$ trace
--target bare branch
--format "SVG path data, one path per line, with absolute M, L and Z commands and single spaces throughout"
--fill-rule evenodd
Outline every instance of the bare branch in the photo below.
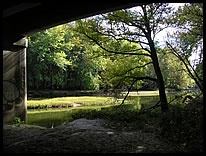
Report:
M 147 56 L 151 57 L 151 55 L 143 53 L 129 53 L 132 52 L 142 50 L 142 48 L 137 49 L 129 51 L 121 52 L 120 52 L 109 50 L 104 47 L 96 40 L 88 35 L 84 33 L 85 37 L 86 36 L 94 42 L 101 48 L 106 51 L 110 53 L 118 54 L 131 55 L 138 55 Z
M 122 74 L 118 75 L 114 76 L 116 77 L 117 76 L 122 76 L 131 71 L 138 68 L 141 68 L 153 63 L 154 62 L 149 62 L 141 66 L 137 66 L 128 70 Z M 114 78 L 115 77 L 113 77 L 113 78 Z
M 140 112 L 138 113 L 141 114 L 142 114 L 152 110 L 153 109 L 157 108 L 157 107 L 161 106 L 161 102 L 159 100 L 155 105 L 147 108 L 141 108 Z M 142 106 L 144 106 L 143 103 Z
M 129 93 L 131 90 L 135 82 L 139 80 L 138 79 L 134 79 L 132 83 L 128 89 L 128 91 L 122 102 L 119 106 L 114 109 L 116 110 L 117 109 L 124 104 L 124 102 L 129 94 Z
M 123 39 L 123 37 L 120 39 L 118 40 L 127 40 L 127 41 L 136 43 L 141 44 L 141 43 L 144 44 L 149 45 L 149 43 L 138 40 L 139 41 L 129 39 L 129 38 L 124 37 Z
M 152 52 L 148 49 L 143 47 L 141 43 L 139 43 L 139 44 L 143 50 L 148 51 L 150 53 Z
M 170 44 L 166 41 L 167 46 L 172 50 L 172 54 L 173 54 L 180 59 L 180 61 L 184 64 L 186 68 L 188 73 L 190 76 L 196 83 L 202 92 L 203 92 L 203 89 L 200 83 L 201 82 L 198 75 L 196 75 L 197 74 L 193 71 L 195 74 L 195 77 L 193 74 L 191 70 L 188 66 L 188 65 L 191 66 L 191 65 L 186 63 L 184 59 L 183 59 L 181 55 L 179 55 L 179 53 L 173 48 L 171 44 Z M 188 61 L 187 58 L 186 60 Z
M 157 82 L 157 79 L 155 78 L 149 77 L 147 76 L 143 77 L 139 77 L 129 76 L 125 76 L 125 78 L 131 78 L 139 80 L 149 80 Z
M 157 79 L 149 77 L 130 77 L 134 79 L 132 83 L 128 89 L 128 91 L 122 102 L 119 106 L 115 108 L 115 110 L 122 106 L 124 103 L 124 102 L 129 94 L 129 93 L 131 90 L 135 82 L 137 82 L 139 80 L 148 79 L 154 81 L 158 82 L 157 81 Z M 157 107 L 157 104 L 159 107 L 158 103 L 159 105 L 160 101 L 153 107 Z
M 142 28 L 143 22 L 142 24 L 143 21 L 135 19 L 136 20 L 132 19 L 134 20 L 128 20 L 130 19 L 125 20 L 125 19 L 121 17 L 116 15 L 111 15 L 114 17 L 119 19 L 117 20 L 119 20 L 123 23 L 127 24 L 129 26 L 133 26 L 139 28 L 141 31 L 142 29 L 143 34 L 144 32 L 144 37 L 146 37 L 146 33 L 147 33 L 143 27 Z

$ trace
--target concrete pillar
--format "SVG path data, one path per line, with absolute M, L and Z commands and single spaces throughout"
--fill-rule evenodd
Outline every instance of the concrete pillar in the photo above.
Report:
M 21 50 L 15 51 L 11 51 L 3 50 L 3 123 L 7 122 L 12 121 L 14 117 L 20 117 L 22 121 L 26 121 L 27 115 L 27 84 L 26 79 L 27 81 L 26 74 L 26 49 L 28 45 L 28 42 L 26 38 L 24 38 L 13 44 L 19 48 Z

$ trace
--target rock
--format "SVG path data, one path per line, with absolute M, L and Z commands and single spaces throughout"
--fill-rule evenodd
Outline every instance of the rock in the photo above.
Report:
M 72 107 L 79 107 L 84 106 L 82 104 L 78 103 L 74 103 L 73 102 Z
M 117 131 L 105 125 L 104 119 L 98 119 L 90 120 L 83 118 L 72 121 L 64 125 L 51 129 L 44 130 L 36 126 L 32 128 L 28 126 L 23 125 L 19 127 L 12 126 L 8 126 L 4 128 L 3 133 L 3 145 L 6 152 L 26 153 L 30 152 L 37 153 L 63 153 L 93 153 L 135 153 L 156 152 L 154 153 L 163 152 L 175 152 L 175 147 L 161 140 L 153 133 L 146 133 L 138 130 L 133 132 Z

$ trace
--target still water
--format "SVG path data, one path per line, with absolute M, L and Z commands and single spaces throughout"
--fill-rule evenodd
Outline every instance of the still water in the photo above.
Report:
M 85 106 L 84 107 L 72 108 L 63 109 L 61 108 L 51 109 L 45 110 L 41 109 L 37 110 L 28 110 L 27 120 L 27 124 L 36 125 L 45 127 L 49 128 L 53 128 L 69 122 L 73 120 L 73 116 L 78 113 L 81 114 L 81 111 L 87 111 L 93 109 L 99 110 L 103 107 L 101 106 L 89 107 Z M 156 104 L 159 100 L 159 96 L 128 96 L 127 99 L 126 104 L 122 106 L 126 108 L 124 109 L 133 109 L 137 110 L 141 109 L 142 104 L 146 107 L 148 107 Z

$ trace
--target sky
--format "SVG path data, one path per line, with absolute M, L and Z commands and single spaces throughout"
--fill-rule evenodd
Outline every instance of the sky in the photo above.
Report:
M 174 28 L 167 28 L 163 30 L 157 34 L 156 39 L 158 40 L 159 44 L 159 46 L 163 47 L 166 46 L 165 40 L 166 42 L 167 40 L 167 34 L 170 33 L 174 32 L 177 30 Z M 174 9 L 177 10 L 179 6 L 182 6 L 186 3 L 169 3 L 169 6 L 176 8 Z
M 167 41 L 167 33 L 169 32 L 171 33 L 177 30 L 174 28 L 167 28 L 163 30 L 156 35 L 155 40 L 156 41 L 160 42 L 159 43 L 160 48 L 161 47 L 165 47 L 166 45 L 165 41 Z M 184 6 L 185 3 L 169 3 L 169 6 L 174 7 L 175 10 L 177 10 L 179 6 Z M 138 11 L 142 10 L 137 6 L 138 7 L 133 7 L 128 10 L 140 10 Z
M 169 33 L 173 34 L 171 33 L 176 31 L 176 29 L 174 28 L 167 28 L 161 31 L 161 32 L 157 34 L 156 38 L 159 43 L 159 46 L 163 47 L 166 46 L 165 40 L 166 42 L 167 40 L 167 34 Z M 175 8 L 175 10 L 177 10 L 179 6 L 184 6 L 185 3 L 169 3 L 169 6 L 171 6 Z M 190 58 L 192 64 L 193 66 L 193 60 L 197 59 L 198 58 L 197 54 L 198 55 L 197 53 L 193 53 L 191 57 Z

